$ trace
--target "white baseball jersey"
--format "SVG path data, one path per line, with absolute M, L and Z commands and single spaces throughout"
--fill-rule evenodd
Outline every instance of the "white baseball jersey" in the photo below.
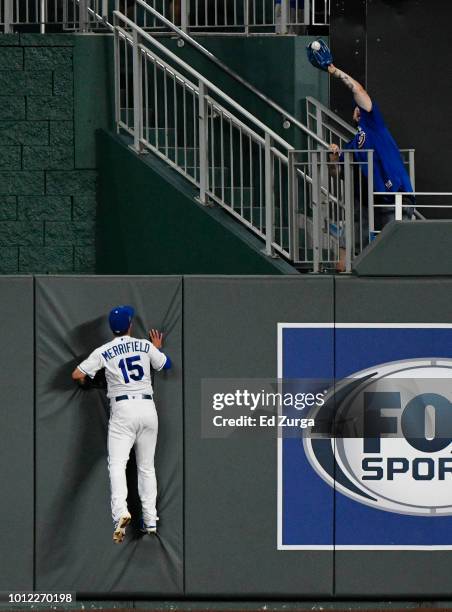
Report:
M 78 367 L 83 373 L 93 378 L 100 369 L 105 368 L 106 379 L 108 387 L 107 396 L 111 399 L 121 395 L 136 394 L 152 394 L 151 367 L 158 372 L 163 368 L 167 360 L 166 355 L 158 350 L 149 340 L 138 339 L 125 335 L 117 337 L 93 351 L 88 358 L 81 363 Z

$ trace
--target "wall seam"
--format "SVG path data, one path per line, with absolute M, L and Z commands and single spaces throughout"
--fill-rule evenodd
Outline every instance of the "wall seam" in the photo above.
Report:
M 181 352 L 182 384 L 182 450 L 183 464 L 182 481 L 183 485 L 182 490 L 182 590 L 183 588 L 182 596 L 186 597 L 186 518 L 185 520 L 186 512 L 186 448 L 185 444 L 186 434 L 185 411 L 186 396 L 185 389 L 185 314 L 185 278 L 184 274 L 181 278 L 182 317 L 181 315 L 181 340 L 182 348 Z
M 73 172 L 77 171 L 76 148 L 75 137 L 76 132 L 75 128 L 76 120 L 75 97 L 75 41 L 73 41 L 71 62 L 72 72 L 72 138 L 73 160 Z M 73 225 L 75 221 L 74 209 L 75 205 L 75 195 L 71 193 L 71 224 Z M 72 270 L 74 274 L 76 271 L 76 244 L 73 244 L 72 253 Z M 94 229 L 95 227 L 95 221 L 94 223 Z
M 368 4 L 367 0 L 366 0 L 365 8 L 365 12 L 364 35 L 365 40 L 364 51 L 364 62 L 365 84 L 365 89 L 368 90 Z
M 37 489 L 36 485 L 37 465 L 36 459 L 37 455 L 36 432 L 36 412 L 37 386 L 36 381 L 37 371 L 36 356 L 37 352 L 36 339 L 36 279 L 34 275 L 32 276 L 33 288 L 33 590 L 36 591 L 36 573 L 37 543 L 37 531 L 36 526 L 37 510 L 36 512 L 37 504 L 36 493 Z
M 332 594 L 335 599 L 336 596 L 336 519 L 336 498 L 337 494 L 336 487 L 336 461 L 334 461 L 334 478 L 333 501 L 333 561 L 332 590 Z M 333 332 L 333 385 L 336 386 L 336 310 L 336 276 L 333 276 L 333 305 L 333 325 L 334 323 Z M 334 434 L 333 445 L 334 443 L 334 456 L 336 453 L 336 438 Z

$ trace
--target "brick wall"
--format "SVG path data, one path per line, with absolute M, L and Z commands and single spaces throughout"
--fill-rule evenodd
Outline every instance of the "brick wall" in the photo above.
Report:
M 96 171 L 92 169 L 74 168 L 74 84 L 73 71 L 74 37 L 70 35 L 23 35 L 0 35 L 0 274 L 33 273 L 92 273 L 95 267 L 94 226 L 96 203 Z

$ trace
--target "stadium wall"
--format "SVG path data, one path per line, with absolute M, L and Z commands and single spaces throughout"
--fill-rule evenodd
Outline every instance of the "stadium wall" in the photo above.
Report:
M 327 106 L 329 101 L 329 80 L 326 73 L 313 69 L 307 60 L 306 46 L 316 38 L 312 36 L 252 36 L 248 37 L 214 36 L 198 36 L 197 40 L 230 68 L 297 118 L 303 117 L 305 111 L 304 100 L 307 96 L 315 97 Z M 180 49 L 174 39 L 166 43 L 170 50 L 206 75 L 213 83 L 220 87 L 282 137 L 296 147 L 302 148 L 306 145 L 298 130 L 291 128 L 283 128 L 283 119 L 280 113 L 275 111 L 246 88 L 187 45 Z M 327 42 L 329 37 L 324 37 Z
M 98 135 L 99 201 L 97 225 L 97 259 L 96 272 L 102 274 L 297 274 L 297 270 L 280 258 L 270 258 L 263 253 L 263 242 L 242 227 L 218 207 L 204 207 L 195 200 L 197 192 L 184 178 L 150 155 L 139 156 L 130 150 L 126 141 L 101 131 Z
M 260 253 L 262 246 L 234 223 L 224 223 L 221 232 L 215 232 L 228 263 L 223 265 L 203 256 L 205 265 L 192 265 L 186 251 L 179 259 L 179 267 L 158 264 L 154 256 L 152 267 L 140 265 L 147 254 L 130 258 L 126 268 L 111 249 L 96 254 L 95 237 L 96 232 L 98 165 L 96 161 L 95 131 L 113 129 L 113 41 L 110 35 L 12 34 L 0 38 L 0 273 L 90 273 L 98 270 L 110 273 L 172 273 L 209 272 L 216 273 L 294 273 L 292 268 L 265 259 Z M 302 112 L 302 100 L 308 94 L 327 102 L 328 78 L 307 65 L 304 49 L 308 37 L 231 38 L 221 37 L 202 37 L 201 42 L 266 94 L 297 115 Z M 174 40 L 168 40 L 169 47 L 204 72 L 218 85 L 225 88 L 284 137 L 296 139 L 293 132 L 283 129 L 281 117 L 206 60 L 187 48 L 178 48 Z M 202 222 L 199 227 L 191 224 L 191 244 L 208 235 Z M 136 207 L 137 220 L 142 213 L 149 233 L 157 210 L 142 211 Z M 103 175 L 100 180 L 104 186 L 113 178 L 112 169 L 100 160 Z M 116 163 L 115 173 L 132 193 L 135 189 Z M 175 179 L 169 173 L 168 184 L 160 183 L 166 199 L 170 196 Z M 170 225 L 166 235 L 162 225 L 160 240 L 167 248 L 173 236 Z M 192 210 L 192 222 L 202 218 L 197 211 Z M 255 252 L 250 259 L 247 255 L 250 244 Z M 173 260 L 180 254 L 177 246 L 172 253 Z M 97 232 L 102 234 L 103 220 Z M 155 176 L 149 170 L 149 181 Z M 97 246 L 108 243 L 101 239 Z
M 75 37 L 68 35 L 46 35 L 23 34 L 19 35 L 2 35 L 0 50 L 0 246 L 0 272 L 5 274 L 41 272 L 46 273 L 69 272 L 87 273 L 94 271 L 94 216 L 97 173 L 91 160 L 76 155 L 75 140 L 75 128 L 78 106 L 74 91 L 74 71 L 76 51 Z
M 201 437 L 201 381 L 206 378 L 276 378 L 278 369 L 277 323 L 319 326 L 337 323 L 422 324 L 451 323 L 452 282 L 448 279 L 397 278 L 371 279 L 320 277 L 66 277 L 38 276 L 1 278 L 5 315 L 4 341 L 17 347 L 15 356 L 3 351 L 0 371 L 2 378 L 1 416 L 4 438 L 0 484 L 5 500 L 1 512 L 7 528 L 1 543 L 0 589 L 74 590 L 79 597 L 139 599 L 164 598 L 356 598 L 450 598 L 451 550 L 334 550 L 334 537 L 351 521 L 344 509 L 344 497 L 331 489 L 331 504 L 320 503 L 315 496 L 307 500 L 309 511 L 295 520 L 329 523 L 333 546 L 326 550 L 277 550 L 277 481 L 278 459 L 276 439 L 232 434 L 226 440 Z M 155 390 L 160 421 L 157 463 L 159 486 L 160 529 L 158 538 L 139 538 L 135 523 L 123 547 L 112 545 L 106 458 L 107 401 L 101 388 L 81 391 L 70 380 L 71 369 L 91 350 L 109 337 L 105 314 L 115 302 L 132 303 L 137 307 L 136 334 L 143 337 L 149 327 L 160 327 L 166 334 L 166 349 L 174 363 L 174 371 L 155 376 Z M 131 509 L 139 517 L 133 461 L 129 473 Z M 428 517 L 422 536 L 433 545 L 438 544 L 437 533 Z M 375 521 L 367 523 L 370 537 L 385 513 L 374 510 Z M 436 347 L 425 344 L 427 353 Z

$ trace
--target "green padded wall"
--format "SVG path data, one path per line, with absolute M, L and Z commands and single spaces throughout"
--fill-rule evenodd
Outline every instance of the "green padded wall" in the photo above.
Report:
M 450 573 L 452 569 L 452 551 L 340 551 L 335 551 L 335 593 L 337 597 L 421 598 L 425 600 L 431 597 L 450 597 Z M 371 279 L 337 278 L 335 285 L 335 320 L 339 323 L 452 323 L 452 279 L 400 278 L 375 278 Z M 344 518 L 341 512 L 341 495 L 336 494 L 337 521 Z
M 0 590 L 33 590 L 34 548 L 34 378 L 33 279 L 24 277 L 2 277 L 0 281 L 1 309 L 0 326 L 0 340 L 2 348 L 0 355 L 0 386 L 1 390 L 0 411 L 2 441 L 0 447 L 0 487 L 2 498 L 0 509 L 0 519 L 3 526 L 1 542 L 0 565 Z
M 386 225 L 379 237 L 370 244 L 356 259 L 353 263 L 353 272 L 359 276 L 450 276 L 452 272 L 452 263 L 449 255 L 452 245 L 452 220 L 436 220 L 422 221 L 418 220 L 414 223 L 410 221 L 393 221 Z
M 451 551 L 395 550 L 278 551 L 276 547 L 276 441 L 258 436 L 210 440 L 201 436 L 201 381 L 205 378 L 275 377 L 277 364 L 276 323 L 451 323 L 452 279 L 442 278 L 265 277 L 71 277 L 37 276 L 0 278 L 3 312 L 0 324 L 1 345 L 15 349 L 2 352 L 1 368 L 3 444 L 1 448 L 3 505 L 1 512 L 4 525 L 0 562 L 2 589 L 77 590 L 79 597 L 159 598 L 254 598 L 418 599 L 450 598 Z M 159 479 L 160 533 L 157 539 L 139 539 L 135 524 L 123 549 L 111 543 L 105 438 L 108 413 L 104 394 L 99 390 L 82 391 L 73 385 L 69 374 L 85 354 L 109 336 L 104 314 L 115 302 L 132 302 L 137 308 L 136 335 L 143 335 L 148 326 L 160 326 L 167 334 L 167 350 L 174 362 L 174 370 L 156 377 L 156 395 L 161 427 L 156 468 Z M 345 520 L 343 500 L 337 493 L 335 499 L 312 512 L 328 513 L 336 534 Z M 131 496 L 135 519 L 137 499 Z
M 50 277 L 36 278 L 36 589 L 77 591 L 80 596 L 142 596 L 177 596 L 183 592 L 183 477 L 182 452 L 183 445 L 182 356 L 182 278 Z M 129 505 L 133 518 L 126 540 L 120 547 L 112 543 L 113 526 L 110 511 L 107 448 L 108 399 L 100 389 L 82 390 L 70 379 L 73 368 L 95 348 L 112 338 L 106 316 L 113 306 L 125 303 L 134 305 L 137 314 L 134 320 L 134 332 L 137 337 L 146 337 L 148 328 L 157 327 L 165 333 L 165 348 L 175 364 L 172 370 L 155 374 L 156 405 L 159 418 L 159 433 L 156 455 L 158 487 L 159 534 L 152 538 L 139 534 L 140 505 L 137 497 L 136 470 L 129 463 Z
M 185 430 L 185 555 L 186 593 L 193 597 L 325 597 L 333 595 L 333 551 L 277 551 L 277 440 L 262 435 L 230 436 L 226 439 L 209 439 L 201 436 L 201 380 L 211 378 L 277 378 L 277 322 L 332 322 L 334 318 L 334 282 L 332 278 L 262 278 L 216 277 L 212 278 L 184 277 Z M 320 509 L 334 519 L 333 492 L 331 488 L 331 503 Z

